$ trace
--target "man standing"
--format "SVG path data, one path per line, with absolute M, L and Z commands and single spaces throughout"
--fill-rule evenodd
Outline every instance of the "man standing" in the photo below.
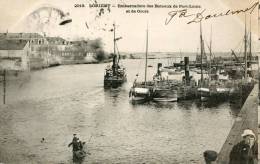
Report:
M 78 143 L 77 145 L 77 143 L 78 137 L 77 139 L 76 134 L 73 134 L 73 137 L 72 141 L 68 146 L 69 148 L 72 144 L 73 148 L 73 151 L 76 151 Z
M 243 140 L 234 146 L 231 151 L 230 155 L 230 159 L 229 164 L 257 164 L 258 150 L 257 151 L 258 147 L 256 140 L 256 137 L 252 130 L 246 128 L 241 136 L 243 137 Z
M 79 146 L 78 142 L 79 138 L 76 137 L 76 134 L 73 134 L 73 138 L 72 141 L 68 146 L 69 148 L 72 144 L 73 150 L 72 148 L 73 152 L 73 161 L 76 161 L 76 156 L 75 152 L 79 150 Z

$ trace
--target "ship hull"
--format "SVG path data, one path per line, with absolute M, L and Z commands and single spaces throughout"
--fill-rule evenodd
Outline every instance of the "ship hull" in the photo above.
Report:
M 128 80 L 124 77 L 125 78 L 114 78 L 104 79 L 104 88 L 116 88 L 120 86 Z
M 151 100 L 151 90 L 148 88 L 141 88 L 137 87 L 139 88 L 131 88 L 130 92 L 129 93 L 130 100 L 132 104 L 141 104 L 147 102 Z
M 158 102 L 176 102 L 177 100 L 177 92 L 176 90 L 166 89 L 158 89 L 158 88 L 154 90 L 153 93 L 153 101 Z

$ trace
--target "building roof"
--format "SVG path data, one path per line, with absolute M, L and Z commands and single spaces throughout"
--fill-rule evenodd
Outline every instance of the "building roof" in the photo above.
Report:
M 20 38 L 25 39 L 31 38 L 29 39 L 34 38 L 43 38 L 43 36 L 37 33 L 0 33 L 0 38 L 6 39 L 5 38 L 12 39 L 16 39 Z
M 24 48 L 26 45 L 28 41 L 26 40 L 0 40 L 0 50 L 20 50 L 24 49 Z
M 61 42 L 66 41 L 66 40 L 60 37 L 46 37 L 47 41 L 53 42 L 57 41 Z

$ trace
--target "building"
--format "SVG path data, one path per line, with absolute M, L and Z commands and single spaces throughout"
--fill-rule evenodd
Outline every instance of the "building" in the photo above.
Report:
M 8 40 L 8 41 L 13 42 L 18 42 L 22 40 L 28 42 L 28 49 L 29 47 L 27 59 L 29 62 L 30 69 L 40 69 L 51 66 L 63 64 L 68 64 L 87 63 L 95 61 L 95 56 L 96 52 L 88 41 L 68 41 L 60 37 L 46 37 L 45 35 L 41 35 L 37 33 L 10 33 L 0 33 L 0 41 L 4 42 Z
M 31 52 L 30 51 L 30 46 L 29 41 L 25 40 L 0 40 L 0 69 L 15 70 L 19 70 L 23 71 L 30 70 L 30 67 L 29 56 Z
M 51 55 L 49 49 L 49 44 L 46 37 L 41 35 L 37 33 L 0 33 L 0 40 L 25 40 L 29 42 L 30 51 L 29 58 L 30 65 L 30 69 L 40 69 L 46 67 L 48 67 L 51 62 Z
M 60 37 L 46 37 L 47 40 L 49 44 L 54 45 L 69 45 L 69 42 L 64 39 Z
M 31 43 L 29 44 L 39 45 L 46 44 L 47 42 L 47 41 L 44 36 L 41 35 L 37 33 L 0 33 L 0 40 L 17 40 L 21 39 L 23 40 L 27 40 Z

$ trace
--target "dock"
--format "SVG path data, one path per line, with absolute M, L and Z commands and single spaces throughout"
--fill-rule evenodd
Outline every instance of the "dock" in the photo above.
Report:
M 257 137 L 258 133 L 258 106 L 258 84 L 256 84 L 246 100 L 239 113 L 231 129 L 227 138 L 218 155 L 217 162 L 219 164 L 228 164 L 229 162 L 229 155 L 234 145 L 241 141 L 242 140 L 241 133 L 242 135 L 244 129 L 249 129 L 253 130 Z

